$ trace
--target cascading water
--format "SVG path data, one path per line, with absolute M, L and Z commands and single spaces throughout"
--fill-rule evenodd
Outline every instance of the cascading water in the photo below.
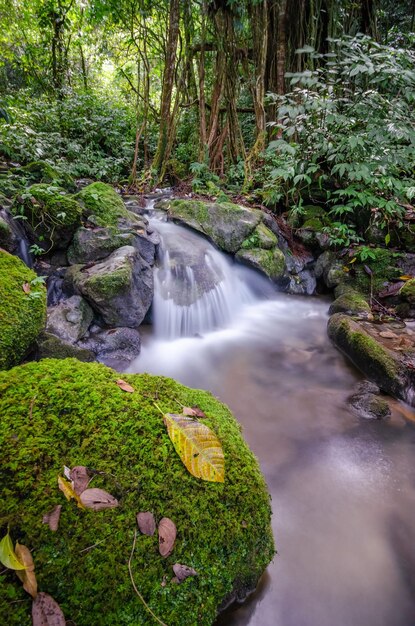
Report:
M 246 305 L 255 302 L 256 296 L 246 281 L 246 275 L 242 276 L 243 268 L 236 270 L 229 260 L 206 240 L 189 230 L 166 221 L 164 215 L 153 217 L 152 224 L 161 236 L 158 265 L 155 271 L 154 311 L 153 315 L 155 336 L 169 339 L 199 335 L 210 331 L 228 326 L 237 313 Z
M 399 412 L 399 402 L 392 405 L 392 419 L 385 421 L 360 421 L 349 409 L 347 400 L 359 376 L 328 341 L 326 330 L 328 301 L 278 294 L 261 276 L 230 262 L 194 232 L 154 219 L 152 226 L 160 232 L 164 244 L 155 278 L 155 325 L 150 334 L 143 333 L 142 352 L 128 371 L 168 375 L 191 387 L 207 389 L 228 404 L 243 427 L 244 436 L 259 459 L 272 497 L 273 525 L 278 552 L 256 594 L 237 611 L 220 617 L 217 626 L 405 626 L 415 625 L 415 598 L 413 592 L 415 529 L 415 466 L 413 462 L 415 431 Z

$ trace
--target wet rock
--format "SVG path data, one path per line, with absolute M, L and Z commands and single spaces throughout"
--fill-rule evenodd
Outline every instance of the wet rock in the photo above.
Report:
M 164 210 L 176 221 L 183 223 L 206 235 L 223 251 L 233 254 L 237 252 L 247 238 L 251 235 L 262 219 L 262 213 L 257 210 L 234 204 L 230 202 L 214 203 L 188 199 L 167 199 L 157 203 L 155 207 Z
M 391 347 L 393 343 L 388 339 L 382 340 L 373 324 L 363 321 L 357 321 L 348 316 L 341 313 L 335 313 L 328 321 L 328 335 L 333 342 L 370 380 L 374 382 L 385 392 L 407 402 L 415 403 L 415 396 L 413 392 L 415 388 L 415 356 L 414 350 L 402 348 L 398 351 L 386 346 L 387 341 Z
M 390 407 L 385 399 L 380 396 L 380 390 L 378 386 L 368 381 L 363 382 L 358 384 L 353 395 L 349 398 L 349 402 L 355 413 L 360 417 L 364 419 L 374 419 L 378 420 L 390 417 L 391 413 Z
M 74 343 L 83 337 L 86 333 L 93 319 L 93 311 L 86 301 L 80 296 L 75 295 L 55 306 L 48 308 L 48 312 L 46 330 L 51 334 L 55 335 L 65 341 L 70 343 Z
M 335 253 L 331 251 L 325 251 L 319 256 L 315 265 L 315 274 L 317 278 L 323 280 L 326 287 L 330 289 L 337 286 L 345 280 L 346 276 L 343 267 L 343 263 L 337 258 Z
M 288 293 L 295 295 L 312 295 L 315 293 L 316 287 L 317 282 L 313 271 L 309 270 L 304 270 L 296 274 L 291 274 L 289 278 L 289 283 L 285 290 Z
M 88 337 L 79 342 L 79 346 L 94 353 L 97 360 L 109 366 L 115 367 L 118 369 L 125 367 L 139 355 L 141 346 L 140 334 L 137 329 L 127 328 L 115 328 L 103 330 L 98 329 Z
M 37 342 L 38 346 L 36 355 L 37 359 L 52 358 L 58 359 L 75 358 L 83 362 L 91 362 L 95 360 L 95 355 L 92 351 L 73 345 L 50 333 L 45 332 L 40 335 Z
M 236 257 L 240 261 L 257 269 L 264 273 L 267 277 L 276 282 L 282 280 L 285 276 L 286 270 L 284 253 L 276 247 L 272 250 L 256 248 L 251 249 L 242 249 L 237 252 Z
M 151 268 L 133 246 L 124 246 L 114 252 L 104 260 L 90 267 L 75 265 L 69 268 L 65 276 L 64 286 L 69 292 L 81 294 L 101 316 L 108 326 L 124 326 L 135 328 L 142 322 L 151 304 L 153 296 L 153 277 Z
M 337 297 L 335 301 L 330 305 L 329 312 L 330 315 L 337 313 L 344 313 L 349 315 L 368 318 L 371 314 L 371 309 L 365 298 L 359 293 L 351 289 L 349 289 Z

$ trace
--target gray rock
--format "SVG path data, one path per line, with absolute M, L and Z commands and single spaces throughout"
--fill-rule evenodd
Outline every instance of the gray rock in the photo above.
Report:
M 288 293 L 295 295 L 313 295 L 315 292 L 317 282 L 313 272 L 310 270 L 302 270 L 298 274 L 290 275 L 289 283 L 285 290 Z
M 124 326 L 132 328 L 138 327 L 143 320 L 151 304 L 153 296 L 153 278 L 152 269 L 133 246 L 124 246 L 114 252 L 104 260 L 90 267 L 83 268 L 78 265 L 71 266 L 65 275 L 64 288 L 69 291 L 82 294 L 91 305 L 93 309 L 99 313 L 108 326 Z
M 270 250 L 266 250 L 258 248 L 253 248 L 251 249 L 242 249 L 237 252 L 236 258 L 242 262 L 262 272 L 269 278 L 275 282 L 278 282 L 284 279 L 286 271 L 285 260 L 283 252 L 277 248 Z
M 54 335 L 69 343 L 74 343 L 84 336 L 93 319 L 93 312 L 91 308 L 85 300 L 79 296 L 75 295 L 61 302 L 55 306 L 48 308 L 46 331 Z
M 354 393 L 349 399 L 349 404 L 357 415 L 361 418 L 375 420 L 385 419 L 391 416 L 391 410 L 386 400 L 380 396 L 380 391 L 378 386 L 368 381 L 363 382 L 358 384 Z
M 80 347 L 92 351 L 96 356 L 97 360 L 107 365 L 116 369 L 120 369 L 124 368 L 134 359 L 139 355 L 141 346 L 140 335 L 138 330 L 130 328 L 113 328 L 91 333 L 89 337 L 82 340 L 79 344 Z
M 315 273 L 316 277 L 322 279 L 325 285 L 330 289 L 335 287 L 345 280 L 345 273 L 343 270 L 343 265 L 341 261 L 336 258 L 336 254 L 331 251 L 325 251 L 319 256 L 315 265 Z
M 91 362 L 95 360 L 95 356 L 93 352 L 87 349 L 81 348 L 64 341 L 58 337 L 49 333 L 45 332 L 42 333 L 37 342 L 38 347 L 37 354 L 37 359 L 52 358 L 57 359 L 76 358 L 81 361 L 86 362 Z

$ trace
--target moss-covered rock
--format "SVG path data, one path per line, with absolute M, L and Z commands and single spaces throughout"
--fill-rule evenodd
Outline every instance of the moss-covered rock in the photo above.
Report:
M 28 364 L 0 375 L 0 440 L 2 464 L 0 470 L 0 534 L 5 534 L 8 524 L 12 537 L 32 549 L 40 589 L 52 595 L 60 604 L 67 619 L 80 626 L 129 626 L 154 623 L 133 589 L 128 570 L 138 511 L 152 511 L 158 523 L 163 516 L 172 519 L 178 528 L 174 551 L 167 559 L 159 556 L 157 536 L 138 535 L 131 563 L 135 584 L 154 613 L 169 626 L 211 626 L 223 600 L 238 597 L 253 589 L 274 552 L 270 521 L 269 496 L 256 460 L 241 437 L 239 426 L 227 408 L 208 393 L 189 389 L 169 379 L 144 375 L 122 375 L 136 390 L 128 395 L 116 385 L 117 373 L 99 364 L 85 364 L 70 359 L 62 361 L 48 360 Z M 221 484 L 202 481 L 190 475 L 175 452 L 154 399 L 165 412 L 175 412 L 179 402 L 187 406 L 198 405 L 208 416 L 204 422 L 215 432 L 222 444 L 225 456 L 225 482 Z M 73 501 L 67 502 L 56 484 L 64 466 L 85 465 L 96 472 L 91 486 L 104 488 L 119 499 L 119 508 L 98 512 L 79 510 Z M 13 571 L 1 571 L 0 620 L 9 626 L 31 625 L 30 603 Z M 179 585 L 172 583 L 173 563 L 182 563 L 194 568 L 198 574 Z M 53 533 L 42 522 L 42 516 L 58 504 L 63 505 L 58 532 Z
M 415 389 L 415 377 L 412 363 L 407 362 L 404 354 L 389 349 L 368 332 L 364 325 L 341 313 L 336 313 L 328 321 L 328 335 L 333 342 L 369 379 L 373 381 L 385 392 L 407 401 L 413 400 L 411 390 Z
M 251 235 L 243 241 L 241 248 L 244 249 L 250 249 L 254 248 L 269 249 L 275 248 L 278 244 L 278 240 L 276 235 L 268 228 L 261 222 L 255 229 Z
M 399 261 L 402 255 L 391 250 L 379 247 L 380 248 L 371 248 L 370 252 L 373 257 L 361 262 L 356 262 L 353 267 L 353 275 L 350 280 L 357 290 L 363 293 L 379 293 L 385 286 L 388 282 L 397 278 L 402 273 L 399 267 Z M 367 268 L 369 268 L 372 274 L 368 274 Z M 359 248 L 355 252 L 359 254 Z
M 117 225 L 118 219 L 131 219 L 131 214 L 125 207 L 121 198 L 110 185 L 100 182 L 95 182 L 83 188 L 76 196 L 83 207 L 84 217 L 88 218 L 93 215 L 97 224 L 104 227 Z
M 407 302 L 412 306 L 415 305 L 415 279 L 411 279 L 406 282 L 399 292 L 402 299 Z
M 29 229 L 29 235 L 35 243 L 46 251 L 58 248 L 65 248 L 70 241 L 76 229 L 80 224 L 82 210 L 79 204 L 73 197 L 66 195 L 63 189 L 45 184 L 35 184 L 28 188 L 25 193 L 19 196 L 11 209 L 15 215 L 22 215 L 26 217 L 25 228 Z
M 349 315 L 367 318 L 371 313 L 371 309 L 367 301 L 363 295 L 351 289 L 350 289 L 341 295 L 330 305 L 329 312 L 330 315 L 337 313 L 344 313 Z
M 52 334 L 46 332 L 42 332 L 37 341 L 37 359 L 48 359 L 46 358 L 60 359 L 75 358 L 83 362 L 91 362 L 95 360 L 95 356 L 93 352 L 87 349 L 79 347 L 67 342 Z
M 136 249 L 131 246 L 124 246 L 114 252 L 104 260 L 90 267 L 84 268 L 80 265 L 74 265 L 66 273 L 64 281 L 64 287 L 67 292 L 81 293 L 91 305 L 94 310 L 101 314 L 106 324 L 110 326 L 123 326 L 135 328 L 142 322 L 151 304 L 153 296 L 153 276 L 151 268 L 142 258 Z
M 8 368 L 19 363 L 27 353 L 44 325 L 46 316 L 46 291 L 44 285 L 38 283 L 36 274 L 31 270 L 19 259 L 0 249 L 0 370 Z M 24 285 L 27 285 L 26 289 L 29 293 L 23 290 Z
M 158 202 L 156 207 L 167 211 L 174 220 L 184 223 L 209 237 L 220 249 L 233 254 L 237 252 L 247 238 L 251 235 L 262 219 L 261 211 L 234 204 L 230 202 L 212 203 L 196 200 L 170 199 Z
M 93 261 L 100 260 L 108 256 L 117 249 L 126 245 L 131 246 L 135 244 L 136 235 L 132 232 L 120 232 L 115 227 L 109 228 L 100 228 L 92 230 L 81 227 L 76 232 L 68 251 L 68 260 L 70 264 L 85 264 Z
M 284 255 L 282 251 L 277 248 L 270 250 L 266 250 L 258 248 L 254 248 L 250 249 L 242 249 L 237 252 L 236 257 L 238 259 L 242 262 L 249 265 L 262 272 L 273 281 L 278 281 L 284 278 L 286 268 Z

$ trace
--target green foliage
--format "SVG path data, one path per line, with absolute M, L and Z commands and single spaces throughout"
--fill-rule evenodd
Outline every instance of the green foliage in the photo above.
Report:
M 271 205 L 282 202 L 288 207 L 301 205 L 310 201 L 324 201 L 331 209 L 331 213 L 338 221 L 334 223 L 333 244 L 338 245 L 360 240 L 369 226 L 376 225 L 388 234 L 390 228 L 401 228 L 407 200 L 413 197 L 415 161 L 415 55 L 409 51 L 380 45 L 366 37 L 360 36 L 330 42 L 333 50 L 325 56 L 325 63 L 316 69 L 290 75 L 293 91 L 285 96 L 268 96 L 278 107 L 278 122 L 273 123 L 282 137 L 271 142 L 265 154 L 265 167 L 262 174 L 264 202 Z M 321 60 L 321 55 L 313 53 L 311 59 Z

